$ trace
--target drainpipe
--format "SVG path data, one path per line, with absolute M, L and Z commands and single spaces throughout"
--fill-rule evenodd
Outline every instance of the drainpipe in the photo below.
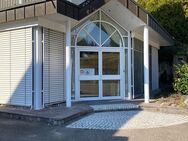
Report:
M 43 61 L 42 54 L 42 28 L 40 27 L 35 27 L 34 30 L 34 36 L 35 40 L 34 49 L 34 75 L 33 73 L 34 77 L 34 108 L 35 110 L 39 110 L 43 108 L 42 98 L 43 100 L 42 93 L 42 59 Z
M 145 26 L 144 27 L 144 34 L 143 32 L 144 40 L 144 91 L 145 103 L 149 103 L 149 29 L 147 25 Z
M 132 49 L 131 44 L 131 40 L 132 36 L 131 38 L 131 32 L 128 32 L 128 99 L 131 100 L 132 98 L 132 77 L 131 79 L 132 74 L 132 70 L 131 67 L 132 69 L 131 56 L 132 58 L 131 53 L 131 47 Z
M 65 83 L 66 83 L 66 107 L 71 107 L 72 103 L 71 105 L 71 21 L 67 21 L 66 28 L 66 79 Z

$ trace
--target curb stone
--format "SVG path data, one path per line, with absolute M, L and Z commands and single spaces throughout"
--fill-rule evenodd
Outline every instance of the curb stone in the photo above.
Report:
M 85 115 L 92 113 L 94 111 L 91 109 L 89 110 L 80 112 L 75 114 L 68 117 L 62 118 L 52 118 L 42 117 L 31 115 L 20 114 L 8 112 L 4 112 L 0 111 L 0 117 L 8 118 L 11 119 L 15 119 L 29 121 L 36 122 L 47 123 L 49 125 L 55 126 L 62 125 L 70 121 Z
M 188 109 L 180 108 L 176 107 L 164 106 L 162 107 L 156 104 L 141 104 L 140 107 L 141 110 L 145 110 L 149 111 L 160 112 L 170 114 L 177 114 L 184 115 L 188 115 Z

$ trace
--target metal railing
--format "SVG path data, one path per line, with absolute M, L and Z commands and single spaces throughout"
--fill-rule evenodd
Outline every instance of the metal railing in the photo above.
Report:
M 33 7 L 34 14 L 33 17 L 37 16 L 37 11 L 42 12 L 40 11 L 44 12 L 38 16 L 43 14 L 43 15 L 48 14 L 46 10 L 46 3 L 50 1 L 51 1 L 53 5 L 55 10 L 59 13 L 77 20 L 80 20 L 86 16 L 90 14 L 102 6 L 107 2 L 111 0 L 87 0 L 82 3 L 79 5 L 77 5 L 73 3 L 66 0 L 4 0 L 0 0 L 0 22 L 5 22 L 10 21 L 9 18 L 13 20 L 20 19 L 16 17 L 19 15 L 22 15 L 22 18 L 27 18 L 26 11 L 29 8 Z M 133 0 L 119 0 L 120 4 L 121 3 L 134 14 L 140 19 L 160 34 L 166 39 L 171 42 L 173 42 L 173 40 L 171 36 L 155 19 L 151 14 L 146 11 Z M 57 1 L 57 4 L 55 6 L 56 2 L 53 1 Z M 43 5 L 39 4 L 43 3 Z M 39 9 L 41 10 L 37 10 L 38 9 Z M 11 16 L 8 15 L 10 14 Z
M 75 19 L 78 20 L 80 20 L 91 13 L 99 8 L 106 3 L 105 2 L 104 0 L 87 0 L 82 3 L 79 5 L 77 5 L 71 2 L 63 0 L 57 0 L 57 11 L 62 14 Z
M 57 0 L 57 11 L 60 13 L 75 19 L 78 20 L 79 20 L 90 14 L 102 6 L 110 0 L 87 0 L 79 5 L 76 5 L 70 2 L 63 0 Z M 171 42 L 173 42 L 173 40 L 170 34 L 156 21 L 154 17 L 143 8 L 139 5 L 133 0 L 119 0 L 120 4 L 121 3 L 134 14 L 145 23 L 155 30 L 157 32 L 166 39 Z
M 1 9 L 0 12 L 0 23 L 4 23 L 12 21 L 35 17 L 42 16 L 49 14 L 55 13 L 56 11 L 56 4 L 55 0 L 39 0 L 41 1 L 36 1 L 31 3 L 27 3 L 4 9 Z
M 133 0 L 119 0 L 122 4 L 139 18 L 154 30 L 157 32 L 167 40 L 171 42 L 175 42 L 172 40 L 174 40 L 171 35 L 167 32 L 165 28 L 161 26 L 159 22 L 149 13 L 143 8 L 139 5 Z

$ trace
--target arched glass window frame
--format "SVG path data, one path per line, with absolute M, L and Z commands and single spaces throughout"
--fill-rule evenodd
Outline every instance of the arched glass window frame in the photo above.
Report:
M 124 28 L 117 22 L 111 17 L 105 13 L 105 12 L 100 9 L 101 10 L 96 11 L 93 15 L 94 15 L 99 12 L 99 20 L 90 20 L 92 21 L 87 20 L 91 17 L 87 17 L 86 19 L 82 21 L 80 25 L 75 28 L 78 28 L 79 29 L 76 34 L 76 35 L 74 39 L 74 44 L 71 45 L 74 47 L 87 47 L 87 46 L 83 46 L 77 45 L 78 41 L 78 39 L 80 32 L 84 30 L 93 40 L 98 46 L 88 46 L 90 47 L 102 47 L 102 45 L 103 44 L 108 41 L 109 38 L 113 36 L 117 31 L 119 35 L 120 35 L 122 44 L 123 45 L 119 46 L 118 47 L 122 48 L 123 47 L 127 48 L 124 38 L 127 37 L 128 39 L 128 35 L 123 35 L 120 30 L 116 26 L 109 22 L 104 20 L 101 20 L 101 12 L 106 15 L 109 19 L 113 21 L 113 23 L 117 24 L 121 29 L 122 30 L 123 30 L 128 33 L 128 31 Z M 97 42 L 84 28 L 85 28 L 91 24 L 93 23 L 99 23 L 100 25 L 100 43 Z M 103 43 L 101 43 L 101 24 L 103 23 L 107 24 L 115 29 L 115 31 L 110 35 L 111 36 L 106 39 Z M 117 48 L 117 45 L 116 47 Z

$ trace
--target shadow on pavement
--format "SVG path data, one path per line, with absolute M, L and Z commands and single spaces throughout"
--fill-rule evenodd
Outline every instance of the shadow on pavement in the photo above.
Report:
M 96 130 L 76 129 L 71 129 L 59 126 L 49 126 L 45 124 L 42 123 L 30 122 L 23 121 L 10 119 L 0 118 L 0 141 L 128 141 L 128 137 L 117 137 L 113 135 L 115 131 L 111 130 Z

